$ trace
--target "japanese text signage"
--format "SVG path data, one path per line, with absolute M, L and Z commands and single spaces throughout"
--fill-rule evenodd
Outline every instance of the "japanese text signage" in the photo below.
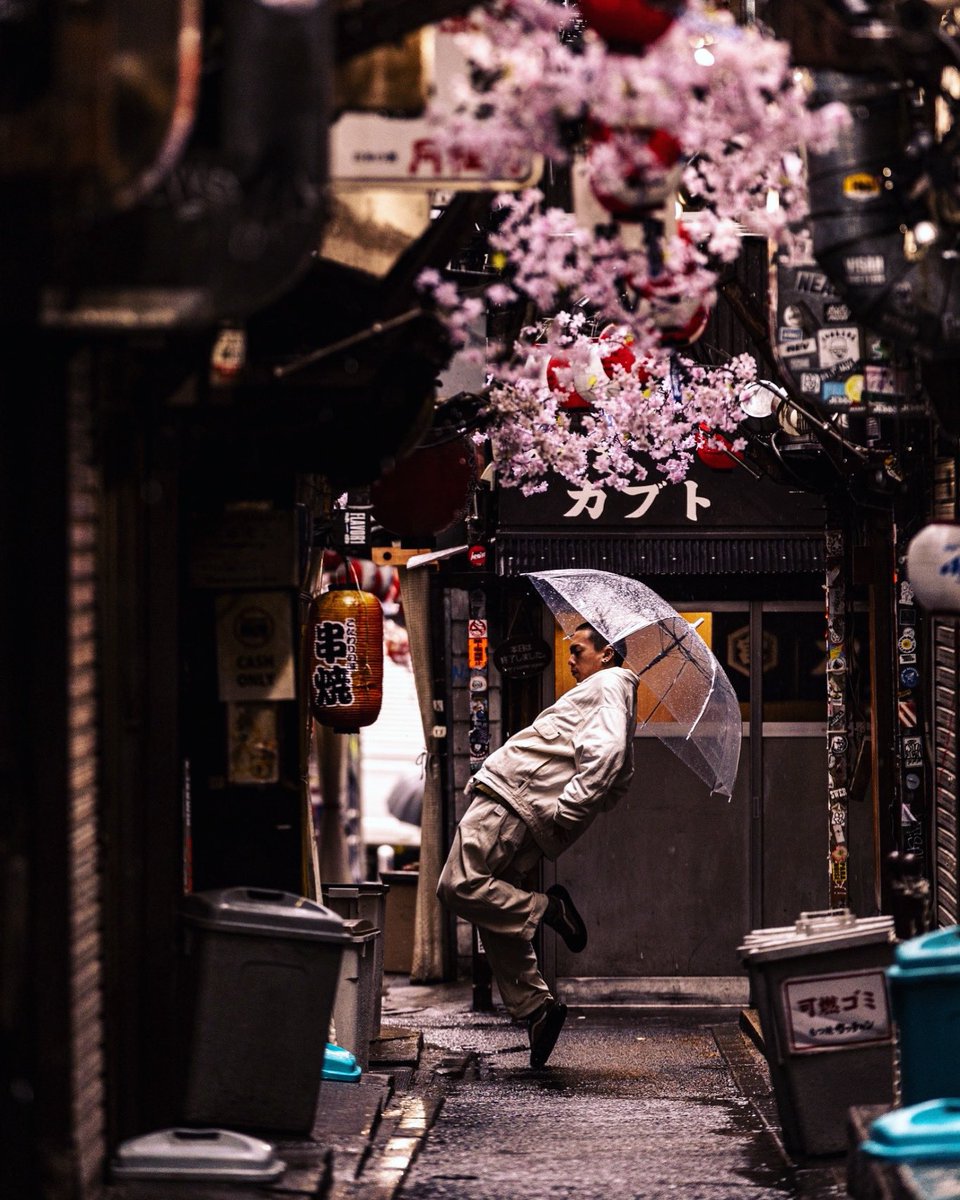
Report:
M 350 707 L 355 701 L 353 679 L 358 666 L 356 619 L 349 617 L 342 620 L 321 619 L 313 625 L 313 655 L 315 664 L 311 679 L 312 701 L 315 707 Z
M 858 1043 L 889 1041 L 892 1035 L 884 971 L 872 971 L 788 980 L 783 983 L 783 1002 L 787 1023 L 790 1050 L 795 1053 L 834 1049 Z
M 486 668 L 488 647 L 487 624 L 486 619 L 472 618 L 468 621 L 468 666 L 472 669 L 482 670 Z
M 766 479 L 754 479 L 744 471 L 716 472 L 701 464 L 693 464 L 687 478 L 674 485 L 660 479 L 653 469 L 644 483 L 622 488 L 606 487 L 588 480 L 576 484 L 554 475 L 545 491 L 524 497 L 519 488 L 501 488 L 499 495 L 501 524 L 508 529 L 543 527 L 603 530 L 612 528 L 638 530 L 649 526 L 691 529 L 735 527 L 821 528 L 824 519 L 821 500 L 809 493 L 792 493 Z

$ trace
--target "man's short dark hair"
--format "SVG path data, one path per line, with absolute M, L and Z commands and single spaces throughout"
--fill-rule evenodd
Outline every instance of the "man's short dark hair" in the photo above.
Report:
M 595 650 L 600 652 L 609 645 L 613 652 L 615 666 L 623 666 L 625 659 L 625 643 L 619 642 L 615 644 L 611 643 L 590 624 L 585 622 L 576 627 L 576 631 L 586 631 L 589 639 Z

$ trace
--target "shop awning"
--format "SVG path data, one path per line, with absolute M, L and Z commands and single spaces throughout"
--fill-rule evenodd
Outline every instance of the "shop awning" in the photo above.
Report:
M 496 568 L 498 575 L 511 576 L 529 571 L 585 567 L 638 576 L 665 575 L 777 574 L 822 573 L 824 569 L 824 539 L 822 531 L 793 531 L 788 535 L 757 535 L 741 536 L 713 533 L 703 536 L 669 534 L 661 536 L 627 534 L 616 536 L 576 534 L 572 532 L 499 532 L 496 542 Z

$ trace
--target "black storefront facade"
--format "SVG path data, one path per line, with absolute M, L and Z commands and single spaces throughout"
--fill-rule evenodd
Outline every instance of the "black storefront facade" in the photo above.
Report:
M 827 681 L 831 659 L 827 630 L 827 512 L 820 494 L 789 488 L 738 464 L 716 471 L 698 460 L 684 482 L 665 485 L 652 476 L 642 485 L 619 491 L 553 479 L 546 491 L 525 497 L 518 489 L 499 489 L 496 526 L 485 588 L 458 593 L 468 607 L 482 594 L 489 617 L 490 733 L 473 725 L 455 743 L 450 781 L 457 791 L 484 747 L 506 737 L 570 685 L 561 636 L 524 576 L 525 572 L 588 566 L 644 580 L 697 625 L 730 677 L 741 704 L 743 740 L 739 772 L 731 800 L 709 792 L 654 736 L 637 736 L 637 770 L 630 794 L 557 864 L 545 864 L 545 883 L 564 882 L 590 912 L 603 914 L 586 952 L 575 958 L 551 944 L 544 946 L 545 966 L 568 998 L 585 1003 L 635 1001 L 643 995 L 738 1003 L 747 996 L 735 948 L 749 929 L 791 923 L 801 911 L 826 908 L 831 902 L 831 815 Z M 843 833 L 850 906 L 871 912 L 875 903 L 874 829 L 866 807 L 852 815 Z M 538 671 L 497 672 L 498 642 L 516 644 L 518 632 L 553 649 L 553 663 Z M 453 677 L 471 674 L 470 654 L 457 654 L 465 630 L 451 619 L 450 587 L 445 594 Z M 464 803 L 456 794 L 448 826 Z

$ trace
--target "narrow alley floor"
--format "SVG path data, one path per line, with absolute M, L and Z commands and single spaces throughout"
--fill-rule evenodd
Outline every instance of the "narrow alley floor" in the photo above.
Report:
M 525 1030 L 501 1014 L 472 1013 L 468 987 L 417 988 L 395 981 L 387 986 L 383 1023 L 416 1027 L 434 1061 L 447 1064 L 442 1103 L 433 1105 L 432 1125 L 413 1149 L 394 1194 L 404 1200 L 655 1200 L 675 1196 L 691 1200 L 791 1197 L 818 1200 L 846 1196 L 843 1157 L 798 1165 L 783 1152 L 765 1060 L 737 1025 L 736 1015 L 691 1012 L 660 1015 L 572 1010 L 547 1068 L 531 1070 Z M 365 1173 L 371 1183 L 378 1169 L 371 1161 Z

